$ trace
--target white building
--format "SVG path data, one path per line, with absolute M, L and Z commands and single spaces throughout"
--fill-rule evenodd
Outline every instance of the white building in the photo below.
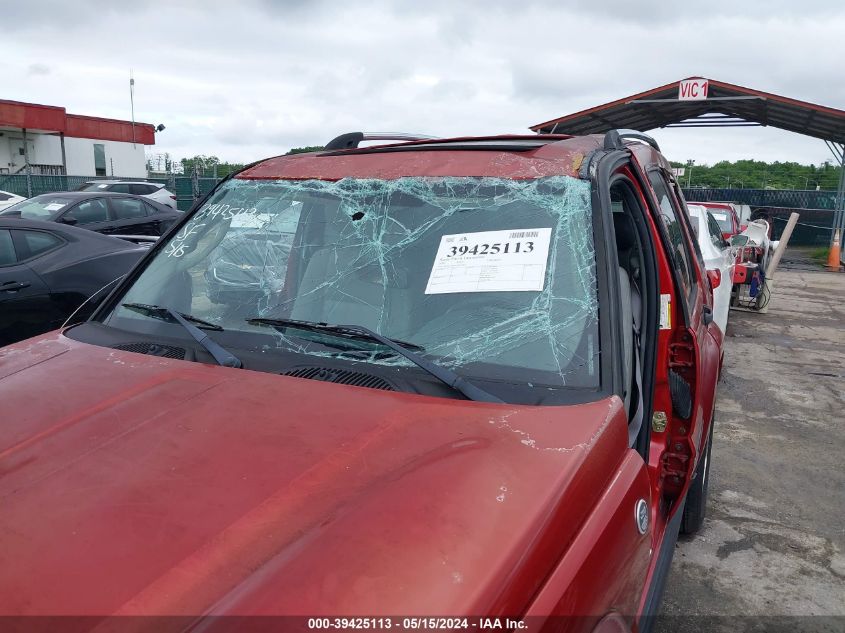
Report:
M 135 178 L 146 178 L 145 147 L 155 143 L 155 129 L 150 124 L 70 114 L 60 107 L 0 100 L 0 175 L 17 173 L 48 174 L 62 174 L 76 176 L 99 176 Z

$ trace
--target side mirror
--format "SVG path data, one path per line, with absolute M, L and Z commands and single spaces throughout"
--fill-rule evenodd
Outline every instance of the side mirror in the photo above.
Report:
M 740 247 L 745 246 L 748 242 L 750 238 L 746 235 L 738 234 L 732 236 L 730 240 L 730 245 L 733 247 Z
M 58 221 L 61 223 L 72 226 L 77 224 L 78 222 L 77 218 L 71 217 L 72 216 L 67 216 L 59 219 Z
M 712 289 L 716 289 L 720 285 L 721 281 L 721 272 L 717 268 L 713 270 L 707 270 L 707 275 L 710 281 L 711 287 Z

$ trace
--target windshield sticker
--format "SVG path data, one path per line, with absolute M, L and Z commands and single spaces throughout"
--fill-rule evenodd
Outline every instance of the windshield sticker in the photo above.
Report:
M 101 189 L 105 189 L 110 185 L 106 184 L 101 184 L 97 186 Z
M 721 213 L 712 213 L 713 217 L 718 221 L 726 221 L 727 219 L 727 214 Z
M 425 292 L 426 295 L 471 292 L 524 291 L 543 291 L 552 228 L 536 228 L 455 234 L 442 236 Z
M 56 211 L 61 209 L 66 205 L 63 203 L 50 203 L 45 206 L 45 210 L 52 211 Z
M 671 294 L 660 294 L 660 330 L 666 330 L 671 329 Z

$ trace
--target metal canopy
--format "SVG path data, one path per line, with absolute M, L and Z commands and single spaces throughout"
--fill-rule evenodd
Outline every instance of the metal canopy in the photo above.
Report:
M 837 143 L 845 143 L 845 111 L 710 79 L 707 98 L 702 100 L 678 100 L 681 80 L 615 101 L 532 126 L 532 131 L 545 133 L 549 132 L 577 135 L 601 133 L 614 128 L 631 128 L 645 131 L 664 127 L 679 127 L 770 126 Z

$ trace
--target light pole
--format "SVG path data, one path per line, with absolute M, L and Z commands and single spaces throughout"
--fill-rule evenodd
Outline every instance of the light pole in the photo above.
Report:
M 726 189 L 730 189 L 730 176 L 727 176 L 726 178 L 727 182 Z
M 691 178 L 692 168 L 695 162 L 694 160 L 690 159 L 687 161 L 688 175 L 688 180 L 687 189 L 691 189 Z

